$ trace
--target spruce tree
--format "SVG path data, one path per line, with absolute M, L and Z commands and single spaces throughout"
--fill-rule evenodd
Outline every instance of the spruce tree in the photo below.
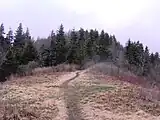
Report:
M 95 42 L 94 35 L 94 31 L 91 29 L 88 35 L 90 35 L 86 37 L 88 37 L 86 41 L 86 47 L 85 45 L 86 49 L 86 53 L 89 58 L 90 58 L 91 60 L 94 55 L 94 40 Z
M 4 26 L 2 23 L 0 26 L 0 64 L 1 66 L 6 58 L 7 50 L 9 49 L 10 43 L 8 43 L 7 36 L 5 39 Z
M 110 39 L 108 34 L 103 31 L 105 30 L 102 30 L 100 35 L 99 42 L 99 50 L 98 54 L 99 54 L 102 60 L 106 60 L 109 56 L 110 55 L 109 52 L 109 39 Z
M 5 56 L 5 58 L 2 64 L 1 63 L 0 72 L 0 76 L 2 81 L 0 82 L 3 82 L 8 79 L 5 79 L 10 76 L 12 74 L 16 73 L 18 68 L 18 63 L 16 59 L 15 58 L 15 54 L 16 54 L 12 48 L 10 48 L 7 52 Z
M 61 24 L 56 36 L 56 64 L 60 64 L 65 62 L 66 60 L 66 51 L 67 53 L 66 46 L 66 42 L 64 34 L 64 28 L 62 24 Z
M 6 37 L 6 41 L 9 46 L 12 44 L 14 38 L 12 29 L 10 28 L 8 32 Z
M 77 46 L 78 42 L 78 38 L 77 34 L 75 30 L 72 30 L 71 35 L 71 39 L 69 47 L 69 51 L 67 57 L 67 61 L 70 63 L 79 63 L 78 56 L 79 53 L 76 52 L 79 50 L 79 47 Z
M 25 44 L 25 37 L 22 26 L 22 23 L 20 23 L 16 31 L 14 38 L 13 47 L 14 53 L 16 53 L 16 57 L 15 58 L 19 64 L 19 65 L 23 64 L 23 56 L 22 58 Z
M 118 59 L 118 44 L 116 39 L 114 35 L 112 36 L 110 36 L 110 38 L 112 41 L 111 47 L 111 51 L 112 55 L 111 54 L 112 62 L 116 63 Z M 106 45 L 110 46 L 109 45 L 109 38 L 106 42 Z M 107 52 L 108 54 L 109 57 L 109 51 Z M 108 36 L 108 35 L 107 34 L 107 36 Z
M 56 65 L 56 37 L 54 32 L 52 29 L 50 37 L 51 39 L 50 49 L 50 53 L 49 58 L 50 60 L 49 63 L 50 61 L 49 65 L 51 66 Z
M 4 27 L 3 22 L 0 26 L 0 36 L 3 36 L 4 37 L 5 32 L 4 31 Z
M 95 37 L 94 45 L 95 49 L 94 47 L 95 51 L 95 54 L 98 55 L 99 51 L 99 34 L 97 30 L 95 30 L 94 33 L 94 39 Z
M 2 23 L 0 26 L 0 49 L 1 55 L 4 51 L 5 41 L 4 33 L 5 35 L 4 30 L 4 25 Z
M 25 36 L 23 30 L 22 23 L 20 23 L 16 31 L 15 36 L 15 37 L 13 45 L 15 48 L 20 49 L 24 47 L 25 43 Z
M 160 56 L 159 57 L 159 53 L 157 51 L 155 54 L 155 60 L 158 61 Z
M 143 74 L 144 76 L 148 75 L 148 74 L 150 70 L 150 57 L 148 47 L 146 46 L 144 53 L 144 63 Z
M 86 60 L 90 57 L 88 53 L 88 45 L 89 37 L 89 33 L 87 29 L 84 34 L 85 41 L 84 44 L 84 60 L 85 58 L 84 63 L 85 61 Z
M 29 28 L 27 28 L 26 32 L 24 34 L 25 39 L 27 40 L 31 40 L 31 36 L 29 30 Z
M 134 50 L 135 46 L 133 42 L 131 42 L 130 38 L 127 43 L 125 48 L 125 52 L 124 55 L 126 59 L 128 64 L 127 63 L 128 70 L 131 70 L 131 66 L 134 65 L 135 65 L 134 59 L 135 55 L 134 57 L 134 52 L 135 48 Z
M 36 61 L 38 57 L 38 54 L 36 49 L 33 44 L 33 41 L 31 40 L 27 40 L 27 41 L 23 50 L 23 53 L 21 57 L 21 63 L 23 64 L 27 64 L 31 61 Z
M 143 44 L 141 43 L 139 43 L 139 40 L 136 44 L 135 58 L 135 62 L 138 67 L 142 67 L 144 63 L 144 51 Z
M 42 67 L 46 67 L 50 65 L 50 52 L 49 48 L 45 48 L 43 44 L 40 48 L 39 55 L 39 60 L 40 58 L 39 63 Z
M 85 33 L 84 29 L 81 28 L 78 32 L 79 32 L 78 46 L 79 48 L 77 52 L 78 53 L 80 53 L 78 55 L 80 62 L 81 65 L 85 57 Z
M 154 65 L 155 59 L 154 54 L 152 52 L 150 56 L 150 61 L 152 65 Z

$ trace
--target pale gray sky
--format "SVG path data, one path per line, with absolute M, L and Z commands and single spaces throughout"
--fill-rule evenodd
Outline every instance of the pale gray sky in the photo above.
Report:
M 155 52 L 156 51 L 160 51 L 160 46 L 159 48 L 160 40 L 160 9 L 159 4 L 160 6 L 160 0 L 0 0 L 0 23 L 4 23 L 6 30 L 6 32 L 10 26 L 14 31 L 20 22 L 22 22 L 24 27 L 29 27 L 31 33 L 35 38 L 38 36 L 43 37 L 47 37 L 52 29 L 56 30 L 61 23 L 63 24 L 66 30 L 74 28 L 77 29 L 81 27 L 86 28 L 95 28 L 99 30 L 103 29 L 109 33 L 115 34 L 117 40 L 124 44 L 130 38 L 135 41 L 139 40 L 149 47 L 151 51 Z

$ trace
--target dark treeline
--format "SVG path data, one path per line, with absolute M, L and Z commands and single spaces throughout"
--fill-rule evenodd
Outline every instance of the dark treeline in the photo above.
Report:
M 28 28 L 24 32 L 21 22 L 14 34 L 10 28 L 8 32 L 9 33 L 5 33 L 4 26 L 5 25 L 1 24 L 0 29 L 0 75 L 1 81 L 5 81 L 7 77 L 13 74 L 20 73 L 22 68 L 25 66 L 31 65 L 40 67 L 55 66 L 59 64 L 65 63 L 70 64 L 77 64 L 83 66 L 85 62 L 90 60 L 102 62 L 100 61 L 108 61 L 113 63 L 120 68 L 126 68 L 131 71 L 138 75 L 150 77 L 155 80 L 159 80 L 160 65 L 159 67 L 160 60 L 158 52 L 154 53 L 150 53 L 148 47 L 144 47 L 143 44 L 138 41 L 133 43 L 130 39 L 126 44 L 126 46 L 122 46 L 116 39 L 114 35 L 110 35 L 102 30 L 101 32 L 92 29 L 90 30 L 84 30 L 82 27 L 78 30 L 72 30 L 66 33 L 65 34 L 63 25 L 60 26 L 57 32 L 51 31 L 50 35 L 46 38 L 38 38 L 37 40 L 33 40 L 29 32 Z

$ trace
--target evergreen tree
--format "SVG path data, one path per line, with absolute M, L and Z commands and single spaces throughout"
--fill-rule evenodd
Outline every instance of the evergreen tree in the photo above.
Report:
M 8 41 L 7 36 L 5 39 L 4 26 L 2 23 L 0 26 L 0 65 L 1 65 L 2 65 L 6 58 L 7 51 L 9 50 L 10 44 L 9 39 Z M 2 66 L 0 66 L 1 68 Z
M 89 58 L 88 49 L 88 44 L 89 38 L 89 34 L 88 30 L 86 30 L 84 36 L 85 40 L 84 45 L 84 56 L 85 60 Z
M 13 35 L 13 31 L 10 29 L 12 28 L 10 28 L 7 34 L 6 39 L 6 44 L 7 48 L 11 47 L 12 41 L 13 43 L 14 36 Z
M 144 63 L 144 51 L 143 44 L 141 43 L 139 43 L 139 40 L 136 44 L 135 58 L 134 56 L 135 60 L 135 62 L 137 66 L 142 67 Z
M 37 60 L 38 55 L 37 52 L 36 48 L 33 46 L 33 41 L 31 40 L 27 40 L 26 44 L 24 48 L 23 53 L 21 57 L 21 64 L 28 64 L 29 61 L 32 61 Z
M 99 35 L 97 30 L 94 30 L 93 32 L 92 45 L 92 56 L 96 56 L 98 52 L 97 48 L 98 46 L 97 45 L 99 44 L 97 44 L 99 41 Z
M 159 53 L 157 51 L 155 54 L 155 60 L 158 61 L 159 59 Z
M 52 29 L 50 37 L 51 39 L 50 49 L 50 53 L 49 57 L 50 61 L 49 60 L 50 64 L 49 62 L 50 66 L 56 65 L 56 37 L 54 32 Z
M 28 64 L 30 60 L 31 61 L 37 60 L 37 58 L 38 54 L 36 49 L 33 44 L 35 43 L 31 40 L 31 36 L 28 27 L 26 31 L 23 35 L 24 37 L 23 43 L 24 42 L 23 50 L 22 48 L 21 51 L 22 49 L 21 53 L 22 51 L 20 58 L 21 58 L 20 61 L 21 64 Z
M 16 59 L 15 58 L 15 54 L 16 54 L 13 49 L 10 48 L 7 52 L 5 56 L 5 58 L 2 64 L 1 63 L 0 72 L 1 82 L 4 82 L 6 79 L 8 77 L 12 74 L 16 73 L 18 68 L 18 64 Z
M 102 30 L 100 35 L 99 44 L 99 53 L 98 53 L 100 56 L 101 60 L 106 60 L 109 56 L 110 55 L 109 48 L 109 40 L 110 42 L 109 38 L 110 39 L 108 34 L 103 31 L 105 30 Z
M 4 33 L 5 35 L 4 30 L 4 25 L 2 23 L 0 26 L 0 49 L 1 55 L 4 51 L 5 41 Z
M 46 67 L 50 65 L 50 52 L 49 48 L 45 48 L 43 44 L 40 48 L 39 57 L 40 61 L 39 59 L 39 64 L 42 66 Z
M 111 49 L 111 53 L 112 55 L 111 54 L 112 60 L 115 64 L 116 63 L 118 58 L 118 44 L 116 39 L 114 35 L 112 36 L 110 36 L 110 38 L 112 41 Z M 106 43 L 108 46 L 109 44 L 109 38 Z M 108 57 L 110 55 L 108 50 Z
M 148 74 L 150 70 L 150 57 L 148 47 L 146 47 L 144 53 L 144 63 L 143 74 L 144 76 L 148 75 Z
M 77 52 L 79 48 L 77 45 L 78 41 L 77 43 L 78 38 L 77 34 L 74 29 L 73 31 L 72 29 L 71 35 L 71 39 L 69 48 L 69 52 L 67 57 L 67 61 L 70 63 L 79 63 L 78 56 L 77 54 L 80 54 L 78 53 Z
M 23 32 L 23 30 L 22 23 L 20 23 L 16 31 L 15 37 L 13 45 L 14 45 L 14 47 L 19 49 L 24 47 L 25 43 L 25 36 Z
M 131 53 L 132 51 L 131 50 L 132 44 L 130 38 L 126 44 L 125 51 L 125 58 L 128 60 L 129 64 L 132 64 L 132 58 Z
M 67 53 L 66 48 L 66 42 L 64 34 L 64 28 L 62 24 L 61 24 L 56 36 L 56 61 L 57 63 L 55 64 L 60 64 L 65 62 L 66 60 L 66 51 Z
M 0 26 L 0 36 L 3 36 L 4 37 L 5 32 L 4 31 L 4 27 L 3 22 Z
M 143 65 L 144 57 L 144 53 L 143 44 L 139 43 L 139 41 L 137 42 L 133 42 L 133 43 L 129 40 L 127 45 L 126 48 L 126 57 L 129 63 L 130 64 L 135 65 L 139 67 L 142 67 Z
M 81 65 L 85 57 L 85 33 L 84 29 L 81 28 L 79 31 L 78 47 L 79 47 L 79 48 L 77 52 L 78 53 L 78 57 L 80 61 L 80 63 Z
M 151 53 L 150 58 L 151 64 L 154 65 L 155 59 L 154 55 L 155 54 Z
M 0 28 L 0 32 L 1 30 L 0 35 L 0 44 L 1 52 L 2 52 L 6 53 L 9 48 L 11 45 L 11 43 L 13 39 L 13 34 L 11 28 L 9 31 L 7 35 L 6 36 L 5 38 L 4 35 L 4 28 L 3 23 Z
M 23 31 L 22 23 L 20 23 L 17 29 L 14 37 L 15 39 L 14 40 L 13 47 L 15 54 L 16 52 L 16 57 L 15 58 L 19 64 L 19 65 L 26 64 L 25 60 L 26 56 L 25 58 L 24 53 L 27 54 L 25 53 L 26 49 L 29 49 L 25 47 L 28 45 L 26 45 L 26 41 L 28 41 L 26 35 Z
M 87 51 L 86 51 L 89 58 L 90 58 L 91 60 L 94 55 L 94 49 L 93 45 L 95 40 L 94 37 L 94 31 L 91 29 L 89 33 L 89 37 L 86 42 L 86 45 L 87 49 L 86 47 Z
M 24 34 L 25 39 L 27 40 L 31 40 L 31 36 L 29 30 L 29 28 L 27 28 L 26 32 Z
M 98 55 L 99 53 L 99 34 L 97 30 L 94 31 L 95 43 L 94 41 L 95 49 L 95 54 Z
M 154 65 L 155 63 L 155 67 L 157 67 L 160 63 L 159 53 L 157 51 L 154 56 L 155 60 Z

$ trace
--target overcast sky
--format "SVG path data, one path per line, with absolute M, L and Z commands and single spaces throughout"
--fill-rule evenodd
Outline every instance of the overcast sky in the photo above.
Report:
M 10 26 L 14 31 L 20 22 L 22 22 L 24 27 L 29 27 L 31 33 L 36 39 L 38 36 L 43 37 L 47 37 L 52 29 L 56 30 L 61 23 L 63 24 L 66 30 L 74 28 L 78 29 L 81 27 L 86 28 L 95 28 L 99 30 L 103 29 L 111 34 L 115 34 L 116 38 L 124 45 L 129 38 L 136 41 L 138 40 L 142 42 L 149 47 L 151 51 L 156 52 L 156 51 L 160 52 L 160 9 L 159 4 L 160 6 L 160 0 L 0 0 L 0 23 L 4 23 L 6 30 L 6 32 Z

